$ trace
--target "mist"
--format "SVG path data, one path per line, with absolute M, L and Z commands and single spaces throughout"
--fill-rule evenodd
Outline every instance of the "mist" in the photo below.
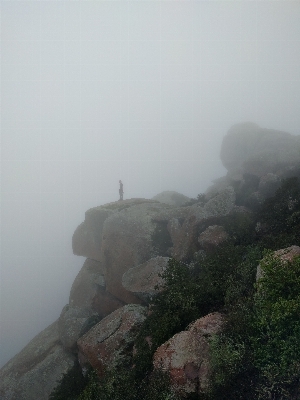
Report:
M 74 230 L 83 221 L 85 211 L 92 207 L 118 200 L 119 178 L 124 182 L 124 199 L 140 197 L 149 199 L 163 190 L 174 190 L 192 198 L 204 192 L 214 179 L 226 174 L 219 157 L 222 138 L 233 124 L 244 121 L 252 121 L 265 128 L 271 128 L 299 134 L 300 120 L 300 3 L 296 1 L 85 1 L 0 1 L 1 18 L 1 260 L 0 295 L 0 367 L 23 348 L 35 335 L 59 317 L 62 308 L 67 302 L 72 283 L 85 259 L 73 255 L 71 241 Z

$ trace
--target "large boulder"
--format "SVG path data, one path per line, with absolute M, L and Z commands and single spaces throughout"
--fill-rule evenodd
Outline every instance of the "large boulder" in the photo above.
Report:
M 87 259 L 74 281 L 70 293 L 69 302 L 69 306 L 73 308 L 80 308 L 86 311 L 86 315 L 89 316 L 95 312 L 102 318 L 124 305 L 124 302 L 121 301 L 106 290 L 105 277 L 105 271 L 104 264 L 95 260 Z
M 65 350 L 59 341 L 58 321 L 56 321 L 30 341 L 28 345 L 5 365 L 0 371 L 0 396 L 1 400 L 31 400 L 35 399 L 44 400 L 48 400 L 50 394 L 57 385 L 58 381 L 73 367 L 75 360 L 75 356 Z
M 182 194 L 175 191 L 164 191 L 151 198 L 154 200 L 174 206 L 178 207 L 183 205 L 192 199 Z
M 136 304 L 131 304 L 117 310 L 102 320 L 78 340 L 79 354 L 79 359 L 81 363 L 86 361 L 95 368 L 98 374 L 102 375 L 105 369 L 110 369 L 122 364 L 132 352 L 133 343 L 137 335 L 139 328 L 145 319 L 147 312 L 147 308 Z
M 161 275 L 167 267 L 169 259 L 168 257 L 163 257 L 159 256 L 153 258 L 142 264 L 136 267 L 131 268 L 123 275 L 122 280 L 122 284 L 125 288 L 127 290 L 133 293 L 137 296 L 142 300 L 147 303 L 151 302 L 154 296 L 162 290 L 163 280 Z
M 125 303 L 139 303 L 140 299 L 127 290 L 122 285 L 122 276 L 128 269 L 141 264 L 145 262 L 157 254 L 158 245 L 156 244 L 155 237 L 160 238 L 156 234 L 159 224 L 153 220 L 153 217 L 165 208 L 170 206 L 153 201 L 140 204 L 134 204 L 112 215 L 105 221 L 103 231 L 102 252 L 106 270 L 105 278 L 107 291 Z
M 299 147 L 299 138 L 288 133 L 276 130 L 260 128 L 257 124 L 247 122 L 237 124 L 232 127 L 224 138 L 222 143 L 221 152 L 221 159 L 223 164 L 227 170 L 247 172 L 247 173 L 256 175 L 260 177 L 268 173 L 273 173 L 287 166 L 294 165 L 300 162 Z
M 210 373 L 209 362 L 209 340 L 211 336 L 219 332 L 223 323 L 223 319 L 221 313 L 213 313 L 197 320 L 189 326 L 188 330 L 178 333 L 157 349 L 154 355 L 153 362 L 155 368 L 160 369 L 169 373 L 171 379 L 171 383 L 174 389 L 181 394 L 192 393 L 198 392 L 199 394 L 204 392 L 207 388 Z

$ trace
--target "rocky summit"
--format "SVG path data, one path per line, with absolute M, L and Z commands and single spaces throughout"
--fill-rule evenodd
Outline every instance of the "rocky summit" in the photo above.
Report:
M 116 369 L 131 374 L 146 374 L 142 384 L 154 385 L 156 373 L 168 374 L 171 399 L 183 398 L 190 393 L 200 395 L 212 393 L 210 380 L 217 379 L 220 386 L 225 378 L 214 371 L 223 362 L 210 355 L 211 340 L 227 326 L 227 313 L 234 309 L 229 326 L 235 326 L 238 313 L 234 308 L 242 295 L 241 309 L 252 295 L 255 300 L 260 293 L 267 293 L 266 287 L 254 297 L 253 293 L 256 273 L 258 281 L 264 283 L 269 275 L 258 265 L 263 253 L 252 255 L 254 268 L 249 272 L 248 252 L 256 246 L 271 249 L 278 259 L 291 263 L 299 256 L 298 230 L 300 210 L 297 188 L 291 180 L 284 189 L 280 189 L 285 179 L 300 175 L 300 139 L 284 132 L 261 128 L 254 123 L 241 123 L 232 127 L 224 138 L 221 148 L 221 160 L 228 171 L 227 175 L 218 179 L 204 194 L 192 199 L 173 191 L 165 191 L 150 199 L 137 198 L 105 204 L 86 211 L 85 218 L 75 231 L 72 240 L 73 253 L 86 258 L 70 290 L 69 301 L 56 321 L 37 336 L 0 370 L 0 398 L 4 400 L 47 400 L 60 386 L 61 379 L 73 371 L 74 365 L 84 374 L 92 368 L 105 384 L 106 374 Z M 228 342 L 222 357 L 227 357 L 228 372 L 235 380 L 237 364 L 247 365 L 244 344 L 232 344 L 233 336 Z M 121 372 L 117 384 L 123 385 L 127 378 L 122 381 Z M 248 289 L 244 282 L 252 278 Z M 164 393 L 165 388 L 151 390 Z M 287 304 L 287 299 L 277 310 Z M 262 366 L 255 365 L 256 371 Z

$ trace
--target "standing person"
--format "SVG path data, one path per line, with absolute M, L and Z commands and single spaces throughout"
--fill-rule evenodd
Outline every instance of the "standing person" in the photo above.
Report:
M 121 180 L 119 180 L 120 187 L 119 190 L 120 199 L 118 200 L 123 200 L 123 192 L 124 194 L 123 188 L 123 184 Z

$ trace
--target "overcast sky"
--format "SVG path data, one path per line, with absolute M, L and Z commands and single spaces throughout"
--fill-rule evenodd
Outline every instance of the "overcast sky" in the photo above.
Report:
M 84 212 L 89 208 L 118 199 L 118 181 L 122 178 L 124 185 L 124 198 L 141 197 L 149 198 L 164 190 L 175 190 L 192 197 L 206 190 L 212 180 L 226 173 L 219 159 L 222 138 L 234 123 L 251 120 L 263 127 L 284 130 L 297 135 L 300 131 L 300 1 L 187 1 L 82 1 L 29 1 L 1 0 L 1 199 L 0 366 L 18 351 L 36 334 L 57 318 L 63 306 L 67 303 L 70 287 L 85 259 L 72 255 L 71 238 L 75 228 L 84 220 Z

